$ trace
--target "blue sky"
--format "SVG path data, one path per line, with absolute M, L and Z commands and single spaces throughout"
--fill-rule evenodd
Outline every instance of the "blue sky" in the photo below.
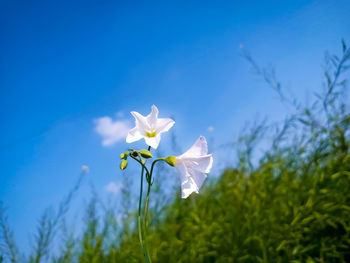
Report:
M 102 146 L 102 138 L 96 131 L 96 120 L 104 116 L 133 127 L 133 120 L 128 111 L 135 110 L 143 114 L 148 114 L 153 103 L 158 106 L 161 117 L 174 116 L 176 120 L 174 129 L 182 147 L 187 148 L 201 135 L 209 137 L 217 144 L 232 141 L 246 121 L 253 120 L 257 114 L 262 117 L 267 116 L 272 120 L 281 119 L 288 110 L 279 104 L 275 94 L 250 72 L 250 67 L 240 54 L 240 45 L 244 45 L 262 65 L 272 65 L 276 68 L 279 78 L 290 91 L 303 101 L 309 101 L 314 90 L 320 88 L 322 76 L 322 60 L 324 51 L 340 52 L 341 37 L 350 42 L 350 2 L 345 0 L 333 1 L 293 1 L 192 1 L 132 3 L 128 1 L 14 1 L 0 2 L 0 103 L 1 107 L 0 154 L 0 199 L 8 208 L 9 222 L 16 232 L 16 238 L 24 248 L 28 242 L 28 234 L 34 230 L 38 217 L 47 206 L 56 204 L 74 183 L 83 164 L 90 167 L 89 180 L 93 181 L 101 195 L 107 195 L 105 188 L 110 182 L 118 182 L 121 177 L 117 161 L 120 152 L 127 147 L 123 139 L 110 146 Z M 214 127 L 214 131 L 208 132 L 208 126 Z

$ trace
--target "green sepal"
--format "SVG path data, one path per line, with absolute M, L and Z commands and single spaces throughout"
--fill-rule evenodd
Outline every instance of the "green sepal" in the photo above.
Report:
M 144 150 L 140 150 L 139 152 L 142 157 L 147 158 L 145 159 L 152 158 L 153 157 L 150 151 L 143 149 Z
M 169 165 L 174 167 L 176 164 L 176 159 L 178 159 L 174 156 L 169 156 L 165 158 L 164 157 L 164 161 L 169 164 Z

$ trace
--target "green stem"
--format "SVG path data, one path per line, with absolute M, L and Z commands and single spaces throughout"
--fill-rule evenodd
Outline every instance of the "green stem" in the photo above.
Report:
M 158 161 L 160 161 L 164 160 L 164 158 L 161 158 L 154 160 L 151 166 L 151 171 L 149 177 L 147 193 L 145 204 L 144 215 L 145 224 L 144 222 L 145 228 L 146 230 L 147 228 L 147 219 L 148 215 L 149 201 L 150 192 L 152 184 L 152 177 L 154 166 Z
M 139 205 L 138 214 L 140 218 L 141 216 L 141 207 L 142 201 L 143 185 L 143 180 L 144 168 L 142 168 L 141 174 L 140 189 Z
M 139 240 L 143 254 L 144 257 L 146 262 L 149 263 L 151 263 L 148 260 L 148 254 L 144 246 L 143 242 L 141 221 L 141 217 L 139 215 L 138 217 L 138 228 L 139 236 Z
M 148 218 L 148 213 L 149 199 L 151 187 L 151 183 L 149 181 L 148 186 L 146 199 L 145 203 L 144 216 L 145 223 L 144 221 L 145 229 L 148 227 L 147 216 Z
M 150 257 L 148 249 L 147 234 L 147 220 L 146 216 L 147 216 L 148 205 L 150 184 L 149 183 L 148 188 L 145 207 L 146 214 L 144 216 L 144 220 L 143 224 L 144 228 L 144 232 L 145 238 L 144 236 L 145 245 L 145 249 L 146 255 L 145 260 L 147 256 L 147 258 L 146 262 L 149 263 L 151 263 L 152 262 Z
M 143 184 L 143 180 L 144 168 L 142 167 L 141 175 L 140 192 L 139 202 L 138 217 L 138 224 L 139 240 L 144 257 L 146 262 L 148 262 L 147 258 L 147 254 L 143 243 L 142 229 L 141 218 L 141 208 L 142 200 Z
M 139 160 L 134 157 L 130 155 L 130 157 L 137 161 L 137 162 L 143 167 L 141 168 L 146 170 L 146 178 L 149 178 L 150 173 L 149 172 L 146 166 L 143 164 L 141 160 Z M 139 158 L 141 159 L 140 155 Z
M 139 240 L 142 250 L 144 258 L 146 262 L 147 263 L 151 263 L 151 259 L 150 258 L 149 253 L 143 242 L 144 239 L 146 244 L 146 238 L 144 237 L 143 236 L 142 224 L 141 219 L 142 199 L 143 185 L 143 177 L 145 169 L 146 171 L 146 177 L 149 177 L 149 173 L 147 167 L 142 163 L 142 159 L 141 156 L 139 156 L 140 160 L 137 159 L 132 156 L 131 157 L 141 164 L 142 168 L 141 174 L 140 191 L 139 203 L 138 216 L 138 224 Z M 147 149 L 150 150 L 150 147 Z
M 160 158 L 153 161 L 153 162 L 151 166 L 151 173 L 149 173 L 149 176 L 147 181 L 148 185 L 147 194 L 145 203 L 144 216 L 144 227 L 145 239 L 144 237 L 145 243 L 145 250 L 148 257 L 149 262 L 151 262 L 150 256 L 149 256 L 147 240 L 146 238 L 147 234 L 148 223 L 147 220 L 148 216 L 149 200 L 150 192 L 152 184 L 152 176 L 155 163 L 161 160 L 164 160 L 164 158 Z
M 153 173 L 154 165 L 159 161 L 163 161 L 166 159 L 164 158 L 159 158 L 155 160 L 154 160 L 151 166 L 151 168 L 150 177 L 151 177 Z

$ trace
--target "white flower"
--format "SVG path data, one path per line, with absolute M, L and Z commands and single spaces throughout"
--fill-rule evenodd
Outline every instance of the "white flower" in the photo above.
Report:
M 135 119 L 136 125 L 133 129 L 130 130 L 126 138 L 126 143 L 131 143 L 139 140 L 143 138 L 145 139 L 146 144 L 150 146 L 155 149 L 158 147 L 161 137 L 161 133 L 168 131 L 176 122 L 169 118 L 158 118 L 158 111 L 157 107 L 153 104 L 151 113 L 145 117 L 139 113 L 134 111 L 131 112 Z
M 198 192 L 207 176 L 206 174 L 209 173 L 212 167 L 213 161 L 212 155 L 208 153 L 207 143 L 206 139 L 202 135 L 199 138 L 191 148 L 183 154 L 177 157 L 176 156 L 175 166 L 180 174 L 181 184 L 182 198 L 186 198 L 193 192 L 199 193 Z

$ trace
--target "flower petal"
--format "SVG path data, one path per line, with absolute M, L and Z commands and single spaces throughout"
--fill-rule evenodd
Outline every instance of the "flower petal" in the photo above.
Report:
M 145 139 L 146 144 L 150 146 L 155 149 L 157 149 L 158 146 L 160 142 L 161 136 L 159 135 L 154 136 L 156 137 L 144 137 Z
M 152 129 L 156 129 L 157 122 L 158 116 L 158 112 L 159 114 L 158 108 L 154 105 L 152 105 L 152 110 L 150 114 L 146 117 L 150 128 Z
M 159 118 L 157 121 L 156 127 L 155 128 L 157 133 L 167 132 L 175 123 L 175 121 L 169 118 Z
M 187 167 L 189 167 L 194 170 L 204 173 L 209 173 L 212 167 L 213 161 L 212 155 L 210 154 L 208 155 L 201 156 L 185 157 L 178 157 L 181 161 L 185 163 Z
M 186 157 L 191 156 L 189 157 L 198 156 L 207 155 L 208 151 L 207 142 L 204 136 L 200 136 L 191 148 L 179 157 Z
M 180 175 L 181 184 L 181 188 L 182 198 L 186 198 L 193 192 L 198 192 L 196 186 L 191 179 L 187 169 L 184 163 L 178 163 L 175 167 L 177 168 L 178 172 Z
M 139 140 L 143 137 L 138 128 L 139 127 L 134 127 L 133 129 L 129 130 L 128 134 L 126 138 L 126 142 L 129 143 L 131 143 Z
M 197 194 L 199 190 L 202 187 L 203 183 L 205 180 L 207 176 L 206 174 L 198 171 L 191 171 L 191 178 L 193 182 L 194 185 L 195 183 L 197 190 Z
M 195 184 L 192 182 L 191 178 L 187 178 L 189 179 L 185 182 L 181 184 L 181 197 L 184 199 L 191 195 L 194 192 L 198 193 L 198 189 L 197 191 Z
M 148 119 L 140 114 L 140 113 L 133 111 L 131 113 L 134 117 L 135 118 L 136 126 L 139 130 L 141 134 L 142 134 L 146 133 L 144 132 L 150 130 L 149 127 L 147 120 Z

